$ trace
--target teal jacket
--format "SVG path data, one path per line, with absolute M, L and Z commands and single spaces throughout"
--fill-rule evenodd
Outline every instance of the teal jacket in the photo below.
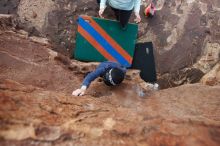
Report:
M 130 10 L 134 9 L 135 14 L 136 13 L 139 13 L 140 10 L 141 0 L 101 0 L 100 3 L 100 9 L 105 9 L 106 5 L 106 3 L 107 1 L 109 5 L 114 8 L 122 10 Z

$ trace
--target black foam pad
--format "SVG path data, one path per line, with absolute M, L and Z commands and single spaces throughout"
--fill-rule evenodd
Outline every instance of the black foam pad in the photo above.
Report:
M 135 50 L 132 64 L 131 68 L 135 69 L 139 69 L 141 72 L 140 71 L 140 76 L 143 80 L 147 82 L 151 82 L 152 83 L 157 81 L 156 70 L 154 56 L 153 50 L 153 46 L 152 42 L 146 42 L 144 43 L 137 43 L 135 46 Z

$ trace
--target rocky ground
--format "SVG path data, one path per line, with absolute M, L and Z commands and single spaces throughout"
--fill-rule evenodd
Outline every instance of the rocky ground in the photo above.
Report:
M 159 146 L 163 145 L 170 146 L 219 146 L 220 140 L 220 101 L 219 97 L 220 91 L 220 87 L 214 87 L 199 85 L 188 85 L 152 93 L 143 97 L 134 96 L 134 91 L 127 86 L 122 90 L 112 89 L 112 94 L 106 95 L 98 98 L 91 95 L 87 95 L 83 97 L 73 97 L 68 94 L 64 94 L 60 92 L 50 91 L 30 85 L 25 85 L 9 80 L 1 80 L 0 87 L 0 119 L 1 123 L 0 134 L 0 145 L 12 145 L 21 146 L 25 145 L 34 146 L 68 145 L 93 146 L 123 146 L 146 146 L 150 145 L 155 146 Z M 109 92 L 109 90 L 104 91 Z
M 21 146 L 25 145 L 34 146 L 68 145 L 95 146 L 117 145 L 134 146 L 150 145 L 157 146 L 165 145 L 170 146 L 202 146 L 219 146 L 220 140 L 220 87 L 217 83 L 210 86 L 200 84 L 186 85 L 175 88 L 157 91 L 152 90 L 144 85 L 146 84 L 138 77 L 138 71 L 130 70 L 123 84 L 117 88 L 111 88 L 104 86 L 101 80 L 96 80 L 84 97 L 77 97 L 71 96 L 72 90 L 78 88 L 85 74 L 96 67 L 97 63 L 83 63 L 71 60 L 53 51 L 50 45 L 46 39 L 34 37 L 29 37 L 25 31 L 5 30 L 0 33 L 0 106 L 0 145 L 12 145 Z M 215 79 L 218 76 L 214 74 Z
M 30 39 L 24 38 L 24 35 L 11 32 L 5 32 L 1 34 L 1 46 L 0 53 L 1 57 L 0 84 L 0 115 L 1 125 L 0 134 L 1 138 L 0 145 L 133 145 L 199 145 L 219 145 L 220 129 L 220 87 L 216 86 L 212 87 L 198 84 L 194 85 L 187 85 L 176 88 L 158 91 L 144 90 L 137 80 L 131 80 L 128 76 L 123 85 L 118 88 L 110 88 L 102 86 L 99 81 L 93 84 L 90 91 L 83 97 L 75 97 L 71 96 L 71 91 L 79 86 L 83 75 L 87 70 L 91 70 L 93 66 L 86 64 L 82 64 L 65 59 L 50 50 L 48 46 L 37 43 Z M 144 94 L 140 94 L 142 90 Z
M 154 45 L 154 52 L 156 60 L 156 65 L 158 74 L 160 77 L 160 83 L 162 88 L 175 87 L 187 83 L 196 83 L 208 72 L 216 65 L 219 60 L 220 44 L 219 39 L 220 41 L 220 0 L 188 0 L 184 1 L 180 0 L 172 0 L 168 1 L 162 0 L 155 1 L 157 10 L 155 17 L 151 19 L 146 18 L 143 14 L 144 9 L 150 1 L 147 0 L 143 0 L 140 13 L 143 21 L 139 24 L 139 29 L 138 40 L 139 42 L 152 41 Z M 23 29 L 27 31 L 29 36 L 39 36 L 48 38 L 53 47 L 54 50 L 71 57 L 74 52 L 75 40 L 77 24 L 77 19 L 79 15 L 97 16 L 98 12 L 98 6 L 95 0 L 74 1 L 70 0 L 37 0 L 33 1 L 27 0 L 1 0 L 0 5 L 0 13 L 8 14 L 12 14 L 16 17 L 15 22 L 15 27 L 19 29 Z M 114 19 L 114 15 L 108 7 L 103 17 L 110 19 Z M 203 64 L 194 66 L 203 55 L 203 59 L 199 62 Z M 129 22 L 133 22 L 134 16 L 133 14 Z
M 220 65 L 219 61 L 220 53 L 219 31 L 220 27 L 220 4 L 218 0 L 207 0 L 167 1 L 161 0 L 157 1 L 157 15 L 152 19 L 147 19 L 142 15 L 143 22 L 139 24 L 139 41 L 153 41 L 155 48 L 155 55 L 157 64 L 158 82 L 161 88 L 176 87 L 157 91 L 151 89 L 140 79 L 138 70 L 129 70 L 125 80 L 121 86 L 114 88 L 103 86 L 102 80 L 98 79 L 92 84 L 85 96 L 81 97 L 71 96 L 71 92 L 79 87 L 85 75 L 96 67 L 98 63 L 83 63 L 67 57 L 73 52 L 77 15 L 82 14 L 97 16 L 97 5 L 91 0 L 81 1 L 37 0 L 33 1 L 23 0 L 1 0 L 0 5 L 0 12 L 6 14 L 15 14 L 13 15 L 0 15 L 0 145 L 33 146 L 71 145 L 84 146 L 107 146 L 120 145 L 131 146 L 220 146 Z M 113 18 L 111 11 L 108 9 L 104 17 Z M 142 11 L 146 4 L 142 4 Z

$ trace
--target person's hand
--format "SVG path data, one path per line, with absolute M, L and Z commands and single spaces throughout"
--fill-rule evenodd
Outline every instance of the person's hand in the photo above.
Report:
M 133 20 L 137 23 L 141 22 L 141 18 L 139 14 L 140 13 L 135 13 L 136 18 Z
M 82 86 L 81 88 L 74 91 L 72 93 L 73 96 L 83 96 L 84 95 L 86 90 L 86 86 Z
M 81 89 L 78 89 L 72 92 L 73 97 L 74 96 L 81 96 L 85 94 L 85 91 Z
M 104 9 L 100 9 L 99 12 L 99 14 L 100 18 L 104 18 L 103 15 Z

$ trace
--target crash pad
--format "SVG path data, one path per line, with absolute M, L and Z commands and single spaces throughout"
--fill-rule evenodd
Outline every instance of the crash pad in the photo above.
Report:
M 140 71 L 140 76 L 144 81 L 153 83 L 157 81 L 156 71 L 154 55 L 153 49 L 153 45 L 152 42 L 145 42 L 143 43 L 137 43 L 135 46 L 135 50 L 132 64 L 131 68 L 135 69 L 139 69 L 141 72 Z
M 137 35 L 138 28 L 137 24 L 129 23 L 126 29 L 122 30 L 118 22 L 113 20 L 103 19 L 94 17 L 86 16 L 79 16 L 78 21 L 78 25 L 76 39 L 76 46 L 74 50 L 74 58 L 77 60 L 89 62 L 102 62 L 107 60 L 114 61 L 118 62 L 126 67 L 130 67 L 132 63 Z

